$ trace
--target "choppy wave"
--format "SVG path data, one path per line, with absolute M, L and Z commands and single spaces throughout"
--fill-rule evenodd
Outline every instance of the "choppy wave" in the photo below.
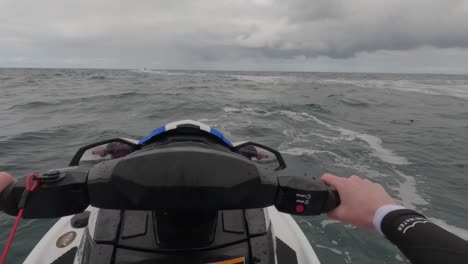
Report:
M 192 76 L 201 77 L 206 76 L 210 73 L 205 72 L 193 71 L 182 71 L 166 70 L 146 69 L 134 69 L 129 71 L 137 73 L 143 73 L 152 75 L 167 76 L 176 76 L 174 77 L 181 76 Z
M 86 122 L 82 122 L 80 123 L 75 123 L 66 125 L 64 124 L 60 126 L 54 126 L 43 129 L 37 129 L 26 132 L 20 133 L 13 135 L 0 137 L 0 148 L 3 150 L 0 154 L 8 152 L 6 151 L 14 150 L 15 147 L 19 146 L 23 146 L 44 144 L 55 141 L 60 140 L 64 141 L 62 144 L 66 145 L 72 135 L 76 141 L 79 138 L 92 138 L 94 135 L 86 135 L 85 132 L 90 130 L 88 129 L 93 125 Z
M 449 82 L 449 83 L 434 85 L 426 84 L 420 81 L 408 80 L 372 80 L 364 79 L 360 80 L 354 79 L 330 79 L 326 80 L 321 80 L 320 82 L 328 85 L 332 84 L 354 86 L 365 88 L 378 89 L 391 89 L 400 91 L 405 92 L 412 92 L 430 95 L 437 95 L 450 96 L 462 98 L 468 98 L 468 81 L 463 82 L 454 84 Z
M 288 111 L 281 111 L 286 115 L 291 118 L 295 119 L 299 121 L 304 121 L 311 120 L 323 126 L 340 133 L 340 137 L 334 137 L 334 139 L 341 140 L 347 140 L 347 141 L 359 139 L 367 143 L 369 147 L 373 150 L 373 154 L 377 157 L 383 161 L 391 164 L 400 165 L 406 165 L 410 164 L 406 158 L 395 154 L 392 150 L 383 147 L 383 143 L 381 139 L 375 136 L 357 132 L 341 127 L 329 124 L 330 123 L 325 122 L 314 116 L 304 112 L 300 113 Z
M 93 75 L 88 78 L 90 80 L 106 80 L 107 78 L 106 76 L 100 75 Z
M 447 80 L 447 76 L 438 75 L 434 77 L 428 83 L 427 79 L 422 79 L 416 75 L 409 79 L 380 79 L 370 78 L 367 76 L 359 75 L 360 79 L 354 76 L 347 78 L 327 79 L 327 77 L 321 78 L 308 78 L 302 73 L 290 73 L 286 75 L 279 75 L 263 74 L 253 75 L 245 74 L 237 74 L 229 75 L 235 81 L 243 80 L 260 84 L 284 84 L 297 82 L 331 86 L 335 85 L 349 87 L 357 87 L 371 89 L 387 89 L 405 92 L 422 93 L 420 94 L 449 96 L 463 98 L 468 98 L 468 80 L 465 76 L 461 77 L 452 76 L 452 78 L 462 78 L 458 80 Z M 344 103 L 357 104 L 357 106 L 363 106 L 364 102 L 355 102 L 351 101 L 344 101 Z
M 60 102 L 56 102 L 38 101 L 32 101 L 30 102 L 22 103 L 14 105 L 8 108 L 9 110 L 25 108 L 28 109 L 33 109 L 60 104 Z
M 278 114 L 285 116 L 296 121 L 303 122 L 312 121 L 320 125 L 329 129 L 340 133 L 340 136 L 336 137 L 325 135 L 321 135 L 322 137 L 334 140 L 343 140 L 347 141 L 356 140 L 361 140 L 368 144 L 368 147 L 373 150 L 373 155 L 385 162 L 396 165 L 406 165 L 411 164 L 405 157 L 397 155 L 391 150 L 383 147 L 383 141 L 379 138 L 375 136 L 367 134 L 356 132 L 339 126 L 333 125 L 323 121 L 315 116 L 304 112 L 297 112 L 286 110 L 271 111 L 271 112 L 253 108 L 244 108 L 240 109 L 231 107 L 224 107 L 223 111 L 227 112 L 242 113 L 257 116 L 261 116 L 266 117 Z
M 304 131 L 304 126 L 298 126 L 302 129 L 289 128 L 282 131 L 288 140 L 282 143 L 278 148 L 282 153 L 297 156 L 312 156 L 325 161 L 330 159 L 334 161 L 335 166 L 340 166 L 351 169 L 357 173 L 375 179 L 381 179 L 389 176 L 389 173 L 398 175 L 400 180 L 394 180 L 392 184 L 397 184 L 394 189 L 400 202 L 409 208 L 417 208 L 428 205 L 427 199 L 426 201 L 417 189 L 417 184 L 415 178 L 407 175 L 394 168 L 390 168 L 388 172 L 372 168 L 366 163 L 370 160 L 357 160 L 345 157 L 329 149 L 305 147 L 300 147 L 301 145 L 310 144 L 312 140 L 316 145 L 318 137 L 325 142 L 325 147 L 330 144 L 334 146 L 340 145 L 342 141 L 359 141 L 363 146 L 372 150 L 371 155 L 390 165 L 397 165 L 402 166 L 411 164 L 405 157 L 397 155 L 391 150 L 383 146 L 383 141 L 378 137 L 363 133 L 358 132 L 328 123 L 309 113 L 286 110 L 266 111 L 254 108 L 241 108 L 225 107 L 223 110 L 228 113 L 270 118 L 271 116 L 280 115 L 286 116 L 291 120 L 303 123 L 312 122 L 327 130 L 323 131 Z M 337 135 L 329 132 L 339 132 Z M 310 130 L 314 130 L 311 126 Z
M 47 101 L 51 99 L 46 99 L 38 101 L 33 101 L 15 104 L 9 107 L 8 110 L 29 109 L 39 109 L 45 107 L 67 105 L 75 103 L 96 101 L 103 100 L 123 99 L 124 100 L 129 99 L 133 97 L 145 97 L 150 95 L 149 93 L 133 92 L 121 92 L 123 93 L 104 94 L 88 95 L 77 97 L 68 98 L 56 99 L 52 101 Z
M 293 76 L 286 76 L 270 75 L 258 74 L 260 75 L 239 74 L 235 74 L 233 75 L 229 75 L 229 77 L 234 78 L 231 80 L 238 81 L 248 81 L 257 83 L 270 84 L 286 83 L 290 83 L 297 79 L 297 77 Z

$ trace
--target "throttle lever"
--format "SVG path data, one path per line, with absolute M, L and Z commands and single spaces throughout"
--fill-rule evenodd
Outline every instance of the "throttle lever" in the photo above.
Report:
M 293 176 L 280 176 L 278 179 L 279 186 L 278 187 L 278 194 L 276 199 L 275 206 L 279 211 L 290 214 L 297 215 L 317 215 L 328 212 L 337 207 L 340 203 L 338 192 L 333 188 L 317 180 L 312 178 Z

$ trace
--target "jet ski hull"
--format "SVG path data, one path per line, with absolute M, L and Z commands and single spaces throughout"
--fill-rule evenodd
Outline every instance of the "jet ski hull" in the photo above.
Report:
M 25 264 L 42 263 L 74 263 L 76 264 L 87 263 L 84 255 L 86 235 L 90 236 L 95 233 L 98 228 L 97 223 L 98 208 L 90 207 L 87 210 L 91 212 L 87 227 L 76 228 L 71 225 L 71 220 L 73 216 L 62 217 L 58 221 L 44 236 L 31 252 L 24 262 Z M 274 257 L 274 262 L 260 262 L 263 263 L 274 263 L 320 264 L 319 260 L 309 242 L 294 219 L 290 215 L 279 212 L 273 207 L 264 208 L 265 223 L 274 239 L 271 240 Z M 255 247 L 253 240 L 251 240 L 252 247 Z M 247 256 L 244 261 L 249 261 Z M 119 261 L 114 262 L 119 264 Z

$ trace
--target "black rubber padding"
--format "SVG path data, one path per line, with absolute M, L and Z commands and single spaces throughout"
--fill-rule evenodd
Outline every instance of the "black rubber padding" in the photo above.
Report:
M 265 218 L 264 210 L 265 209 L 262 208 L 258 209 L 249 209 L 245 210 L 245 218 L 249 234 L 250 235 L 257 235 L 264 234 L 267 232 L 267 228 Z
M 103 243 L 115 242 L 117 239 L 117 235 L 121 220 L 121 210 L 114 210 L 100 209 L 97 216 L 96 225 L 100 228 L 96 228 L 94 234 L 92 234 L 94 242 Z
M 141 236 L 145 235 L 147 231 L 148 215 L 149 212 L 143 211 L 126 211 L 125 216 L 123 220 L 123 227 L 121 233 L 121 237 L 122 239 L 134 237 Z
M 260 236 L 251 238 L 250 240 L 252 259 L 252 263 L 259 264 L 268 264 L 275 263 L 275 255 L 273 245 L 273 236 L 270 230 L 270 233 Z
M 278 264 L 298 264 L 296 253 L 294 250 L 281 240 L 278 238 L 276 238 L 276 252 L 277 256 Z
M 244 223 L 243 219 L 244 215 L 242 210 L 227 210 L 222 212 L 223 216 L 223 228 L 225 232 L 238 233 L 242 234 L 243 232 L 244 234 Z
M 75 246 L 66 252 L 50 264 L 73 264 L 77 250 L 77 247 Z

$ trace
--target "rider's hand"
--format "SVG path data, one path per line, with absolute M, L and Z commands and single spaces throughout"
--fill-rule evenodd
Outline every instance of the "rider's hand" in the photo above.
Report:
M 5 172 L 0 172 L 0 192 L 13 181 L 13 177 L 9 174 Z
M 380 184 L 374 183 L 366 179 L 363 179 L 357 176 L 352 176 L 348 178 L 339 177 L 329 174 L 324 174 L 320 180 L 326 184 L 334 187 L 339 194 L 341 202 L 339 206 L 327 214 L 330 218 L 351 224 L 360 227 L 372 228 L 374 215 L 377 209 L 384 205 L 393 205 L 397 204 L 393 200 Z

